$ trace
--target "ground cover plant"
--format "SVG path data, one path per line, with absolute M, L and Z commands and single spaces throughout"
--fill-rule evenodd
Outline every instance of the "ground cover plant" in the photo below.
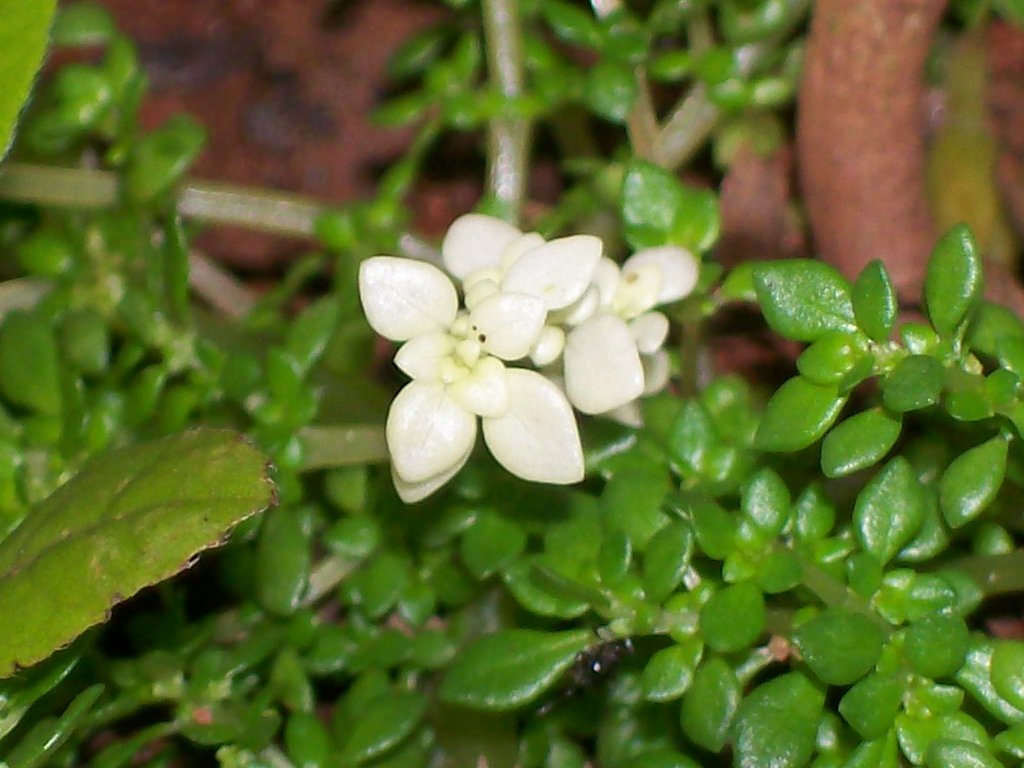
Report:
M 146 76 L 137 49 L 99 4 L 0 0 L 0 271 L 0 764 L 7 766 L 338 766 L 697 767 L 1014 766 L 1024 761 L 1024 643 L 1021 638 L 1024 354 L 1012 188 L 1000 191 L 977 54 L 981 31 L 1024 21 L 1020 3 L 763 0 L 666 1 L 446 0 L 438 23 L 409 39 L 391 59 L 389 89 L 376 114 L 381 131 L 403 126 L 410 144 L 378 177 L 375 197 L 334 207 L 275 191 L 204 182 L 190 173 L 207 137 L 201 124 L 183 113 L 145 129 Z M 260 290 L 202 251 L 202 231 L 225 224 L 300 238 L 308 252 Z M 418 195 L 453 151 L 481 188 L 478 203 L 434 228 L 422 226 Z M 946 94 L 948 119 L 925 141 L 917 119 L 928 85 Z M 795 152 L 805 200 L 792 195 L 783 157 Z

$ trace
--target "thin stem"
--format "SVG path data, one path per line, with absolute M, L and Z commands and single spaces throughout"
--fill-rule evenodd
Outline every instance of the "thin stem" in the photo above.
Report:
M 182 189 L 178 204 L 179 211 L 183 217 L 210 223 L 234 225 L 289 237 L 308 238 L 313 236 L 316 218 L 325 211 L 325 207 L 314 200 L 293 194 L 191 179 Z M 117 175 L 113 172 L 79 168 L 65 168 L 23 163 L 7 163 L 0 172 L 0 199 L 26 203 L 83 209 L 98 209 L 114 206 L 119 200 Z
M 526 194 L 531 126 L 525 118 L 511 115 L 506 106 L 506 114 L 491 119 L 488 134 L 488 184 L 492 195 L 506 219 L 517 224 Z M 491 82 L 507 102 L 519 99 L 524 91 L 522 32 L 517 0 L 483 0 L 483 22 L 488 66 Z
M 322 559 L 310 573 L 308 590 L 302 601 L 303 605 L 308 606 L 313 605 L 328 594 L 336 587 L 354 570 L 360 565 L 360 561 L 344 559 L 334 555 L 330 555 Z
M 637 87 L 637 93 L 626 120 L 626 126 L 629 140 L 635 154 L 642 159 L 661 164 L 659 145 L 659 127 L 644 67 L 639 66 L 634 71 Z M 591 4 L 596 15 L 602 18 L 622 9 L 622 0 L 591 0 Z
M 893 628 L 881 617 L 858 595 L 815 563 L 806 558 L 800 558 L 802 569 L 802 584 L 828 607 L 839 607 L 864 616 L 881 628 L 888 636 Z
M 205 255 L 197 251 L 190 251 L 189 256 L 189 284 L 196 294 L 213 308 L 232 319 L 239 319 L 249 314 L 257 302 L 257 297 L 229 272 Z
M 970 577 L 987 596 L 993 596 L 1013 593 L 1024 592 L 1024 550 L 1016 550 L 1010 553 L 999 555 L 971 556 L 952 561 L 947 567 L 961 572 Z
M 378 463 L 386 461 L 389 456 L 382 426 L 355 425 L 353 426 L 309 426 L 302 429 L 299 434 L 304 446 L 304 458 L 301 469 L 306 472 L 335 467 L 349 466 L 368 463 Z

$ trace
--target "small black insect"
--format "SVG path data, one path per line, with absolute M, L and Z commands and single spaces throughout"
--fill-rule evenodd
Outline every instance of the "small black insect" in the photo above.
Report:
M 617 668 L 623 659 L 633 654 L 634 646 L 630 638 L 622 638 L 594 644 L 584 649 L 577 654 L 572 665 L 566 674 L 563 686 L 556 696 L 544 704 L 537 712 L 541 715 L 546 715 L 561 701 L 574 697 L 591 689 L 608 679 Z

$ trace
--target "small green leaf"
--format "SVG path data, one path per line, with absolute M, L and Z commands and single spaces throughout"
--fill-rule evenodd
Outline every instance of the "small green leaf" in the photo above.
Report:
M 899 758 L 899 750 L 895 730 L 890 730 L 886 735 L 878 739 L 862 742 L 855 750 L 842 768 L 899 768 L 901 764 Z
M 11 312 L 0 327 L 0 393 L 12 402 L 46 415 L 59 415 L 62 403 L 58 348 L 55 336 L 47 318 L 37 313 L 19 312 Z
M 167 192 L 179 181 L 198 155 L 205 141 L 205 130 L 186 115 L 180 114 L 173 116 L 164 124 L 138 141 L 125 169 L 123 178 L 124 192 L 130 201 L 138 203 L 148 202 Z
M 587 48 L 596 49 L 601 45 L 602 39 L 601 31 L 594 16 L 586 11 L 563 0 L 547 0 L 542 6 L 544 17 L 556 36 L 568 43 Z
M 816 733 L 825 698 L 824 693 L 799 672 L 790 672 L 760 685 L 745 698 L 739 708 L 734 727 L 734 765 L 740 768 L 759 768 L 770 765 L 774 768 L 801 768 L 808 763 L 814 751 Z
M 969 648 L 969 635 L 967 626 L 959 616 L 936 614 L 914 622 L 907 628 L 904 643 L 904 655 L 912 670 L 917 674 L 925 677 L 936 678 L 954 675 L 963 665 Z
M 877 672 L 866 676 L 849 689 L 839 702 L 839 711 L 853 729 L 865 739 L 875 739 L 885 734 L 891 727 L 900 708 L 905 688 L 902 676 L 895 674 Z
M 579 629 L 560 632 L 544 632 L 522 629 L 510 629 L 479 638 L 455 658 L 439 689 L 440 700 L 477 709 L 500 711 L 512 709 L 533 700 L 553 684 L 572 664 L 577 654 L 592 641 L 593 635 L 589 630 Z
M 835 386 L 824 386 L 813 383 L 800 375 L 787 381 L 776 391 L 767 404 L 755 437 L 755 446 L 761 450 L 773 452 L 795 452 L 812 444 L 826 432 L 838 416 L 847 398 L 839 394 Z
M 879 407 L 855 415 L 843 421 L 829 432 L 822 442 L 821 465 L 823 473 L 830 478 L 841 477 L 874 465 L 886 455 L 899 437 L 902 426 L 902 420 Z
M 922 355 L 911 355 L 900 362 L 897 366 L 883 381 L 883 403 L 889 410 L 900 413 L 922 409 L 936 404 L 940 398 L 944 377 L 944 371 L 941 363 L 933 357 Z
M 676 211 L 668 238 L 669 243 L 686 248 L 695 253 L 700 253 L 709 250 L 719 238 L 721 227 L 721 218 L 718 197 L 710 190 L 688 186 L 681 186 L 682 197 L 680 206 Z
M 977 517 L 993 501 L 1001 486 L 1005 475 L 1008 449 L 1007 442 L 1003 437 L 997 436 L 963 453 L 950 464 L 943 474 L 939 484 L 939 495 L 940 507 L 947 523 L 953 528 L 959 528 Z
M 952 336 L 980 297 L 983 284 L 983 273 L 980 253 L 972 235 L 965 225 L 961 224 L 954 227 L 941 237 L 933 252 L 927 268 L 924 287 L 924 298 L 929 316 L 935 329 L 943 336 Z
M 864 615 L 833 607 L 803 624 L 795 631 L 793 638 L 794 644 L 804 660 L 819 679 L 831 685 L 849 685 L 864 676 L 879 659 L 885 637 L 881 628 Z
M 684 193 L 682 184 L 675 176 L 656 165 L 642 160 L 635 160 L 626 169 L 622 187 L 621 212 L 627 240 L 635 248 L 661 245 L 666 242 L 674 221 L 684 202 Z
M 769 539 L 780 533 L 788 519 L 791 500 L 788 488 L 780 476 L 770 468 L 763 468 L 753 475 L 741 492 L 741 512 L 762 533 Z
M 737 710 L 741 695 L 740 685 L 732 668 L 722 659 L 716 657 L 699 666 L 691 686 L 684 696 L 680 714 L 680 722 L 684 733 L 692 742 L 712 752 L 719 752 L 726 742 L 730 727 Z
M 997 642 L 982 636 L 976 636 L 971 639 L 971 644 L 965 662 L 955 676 L 956 682 L 966 691 L 992 716 L 1007 724 L 1024 723 L 1024 709 L 1016 707 L 998 692 L 993 683 L 992 664 Z M 1019 675 L 1021 667 L 1017 668 L 1013 675 Z M 1015 660 L 1011 658 L 1007 660 L 1011 665 Z M 1020 688 L 1024 691 L 1024 685 Z
M 766 615 L 763 595 L 755 583 L 746 581 L 723 588 L 716 592 L 701 609 L 700 626 L 706 643 L 712 649 L 724 653 L 742 650 L 753 644 L 764 630 Z
M 509 564 L 524 551 L 526 543 L 526 534 L 518 524 L 492 511 L 483 511 L 476 521 L 461 537 L 460 552 L 462 559 L 470 573 L 480 580 L 484 580 Z
M 0 92 L 0 161 L 5 157 L 10 146 L 17 120 L 24 104 L 28 98 L 35 77 L 43 60 L 48 41 L 48 33 L 56 5 L 56 0 L 35 0 L 29 3 L 22 0 L 0 0 L 0 19 L 4 20 L 0 28 L 0 83 L 4 84 Z
M 768 324 L 777 332 L 792 340 L 812 342 L 830 330 L 855 331 L 855 319 L 850 284 L 835 268 L 821 262 L 804 259 L 771 261 L 760 264 L 754 270 L 755 290 Z
M 631 471 L 622 471 L 607 482 L 601 496 L 601 507 L 606 527 L 623 533 L 637 550 L 643 550 L 654 535 L 668 523 L 668 517 L 661 509 L 670 487 L 667 474 Z
M 93 461 L 31 513 L 25 522 L 0 544 L 0 615 L 5 616 L 6 628 L 0 637 L 0 677 L 40 660 L 106 616 L 110 607 L 150 584 L 160 581 L 187 567 L 196 553 L 218 543 L 235 523 L 274 503 L 274 490 L 266 474 L 266 458 L 234 433 L 216 430 L 199 430 L 110 453 Z
M 983 747 L 970 741 L 955 739 L 940 739 L 931 743 L 926 754 L 925 763 L 928 768 L 1004 768 L 1004 764 Z
M 852 298 L 856 320 L 861 329 L 873 340 L 880 343 L 887 341 L 892 331 L 899 308 L 896 293 L 890 277 L 883 263 L 879 260 L 873 260 L 860 273 L 853 285 Z
M 584 98 L 588 106 L 598 115 L 612 122 L 623 124 L 632 107 L 638 91 L 638 85 L 635 75 L 630 67 L 614 61 L 604 60 L 588 70 L 584 91 Z
M 993 357 L 997 356 L 999 343 L 1006 338 L 1024 338 L 1024 325 L 1014 312 L 998 304 L 982 300 L 970 319 L 967 335 L 967 341 L 972 349 Z
M 862 547 L 873 555 L 883 564 L 887 562 L 912 538 L 924 519 L 926 511 L 926 501 L 920 484 L 909 462 L 899 455 L 891 461 L 865 485 L 856 500 L 853 514 L 855 531 Z
M 298 607 L 307 590 L 311 565 L 311 522 L 308 511 L 287 507 L 270 510 L 264 519 L 256 553 L 255 576 L 255 595 L 261 606 L 270 613 L 279 616 L 291 615 Z
M 643 587 L 648 600 L 657 603 L 667 598 L 682 580 L 690 561 L 694 545 L 694 533 L 689 525 L 680 520 L 669 524 L 656 533 L 648 543 L 643 559 Z
M 797 361 L 797 368 L 802 375 L 816 383 L 825 385 L 841 383 L 855 368 L 860 368 L 867 352 L 866 340 L 863 335 L 844 331 L 828 331 L 822 335 L 801 354 Z
M 417 691 L 389 691 L 368 702 L 352 723 L 341 754 L 343 761 L 361 764 L 384 754 L 405 740 L 415 729 L 426 710 L 427 700 Z
M 993 686 L 997 694 L 1018 709 L 1024 709 L 1024 643 L 1012 640 L 1000 640 L 995 642 L 991 657 L 991 666 L 990 675 Z
M 689 641 L 685 644 L 674 644 L 655 653 L 644 668 L 641 678 L 644 695 L 647 700 L 657 702 L 665 702 L 681 698 L 692 683 L 695 670 L 702 656 L 702 644 L 697 641 Z

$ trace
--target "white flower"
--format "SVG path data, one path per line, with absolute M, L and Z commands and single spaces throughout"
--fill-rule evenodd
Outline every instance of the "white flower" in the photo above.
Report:
M 638 251 L 620 269 L 611 259 L 602 259 L 595 271 L 594 286 L 599 296 L 598 305 L 588 312 L 578 310 L 564 315 L 567 323 L 574 326 L 565 339 L 564 360 L 565 387 L 570 402 L 583 413 L 593 414 L 616 411 L 642 395 L 651 394 L 664 387 L 668 377 L 667 354 L 661 349 L 668 334 L 669 322 L 664 314 L 651 310 L 657 305 L 679 300 L 692 292 L 698 278 L 698 263 L 689 251 L 672 245 Z
M 584 472 L 582 451 L 573 411 L 561 390 L 538 372 L 508 367 L 504 364 L 524 357 L 545 337 L 547 313 L 575 302 L 585 291 L 602 254 L 599 239 L 580 235 L 546 243 L 538 235 L 527 235 L 497 219 L 472 214 L 456 221 L 441 247 L 450 272 L 463 280 L 466 309 L 460 309 L 456 287 L 442 271 L 427 263 L 385 256 L 368 259 L 360 267 L 359 286 L 364 312 L 374 330 L 393 341 L 406 342 L 397 352 L 394 363 L 413 380 L 400 391 L 390 408 L 385 429 L 395 485 L 401 498 L 410 503 L 426 497 L 450 480 L 467 461 L 476 441 L 477 421 L 480 417 L 485 441 L 498 462 L 514 474 L 532 481 L 565 484 L 582 480 Z

